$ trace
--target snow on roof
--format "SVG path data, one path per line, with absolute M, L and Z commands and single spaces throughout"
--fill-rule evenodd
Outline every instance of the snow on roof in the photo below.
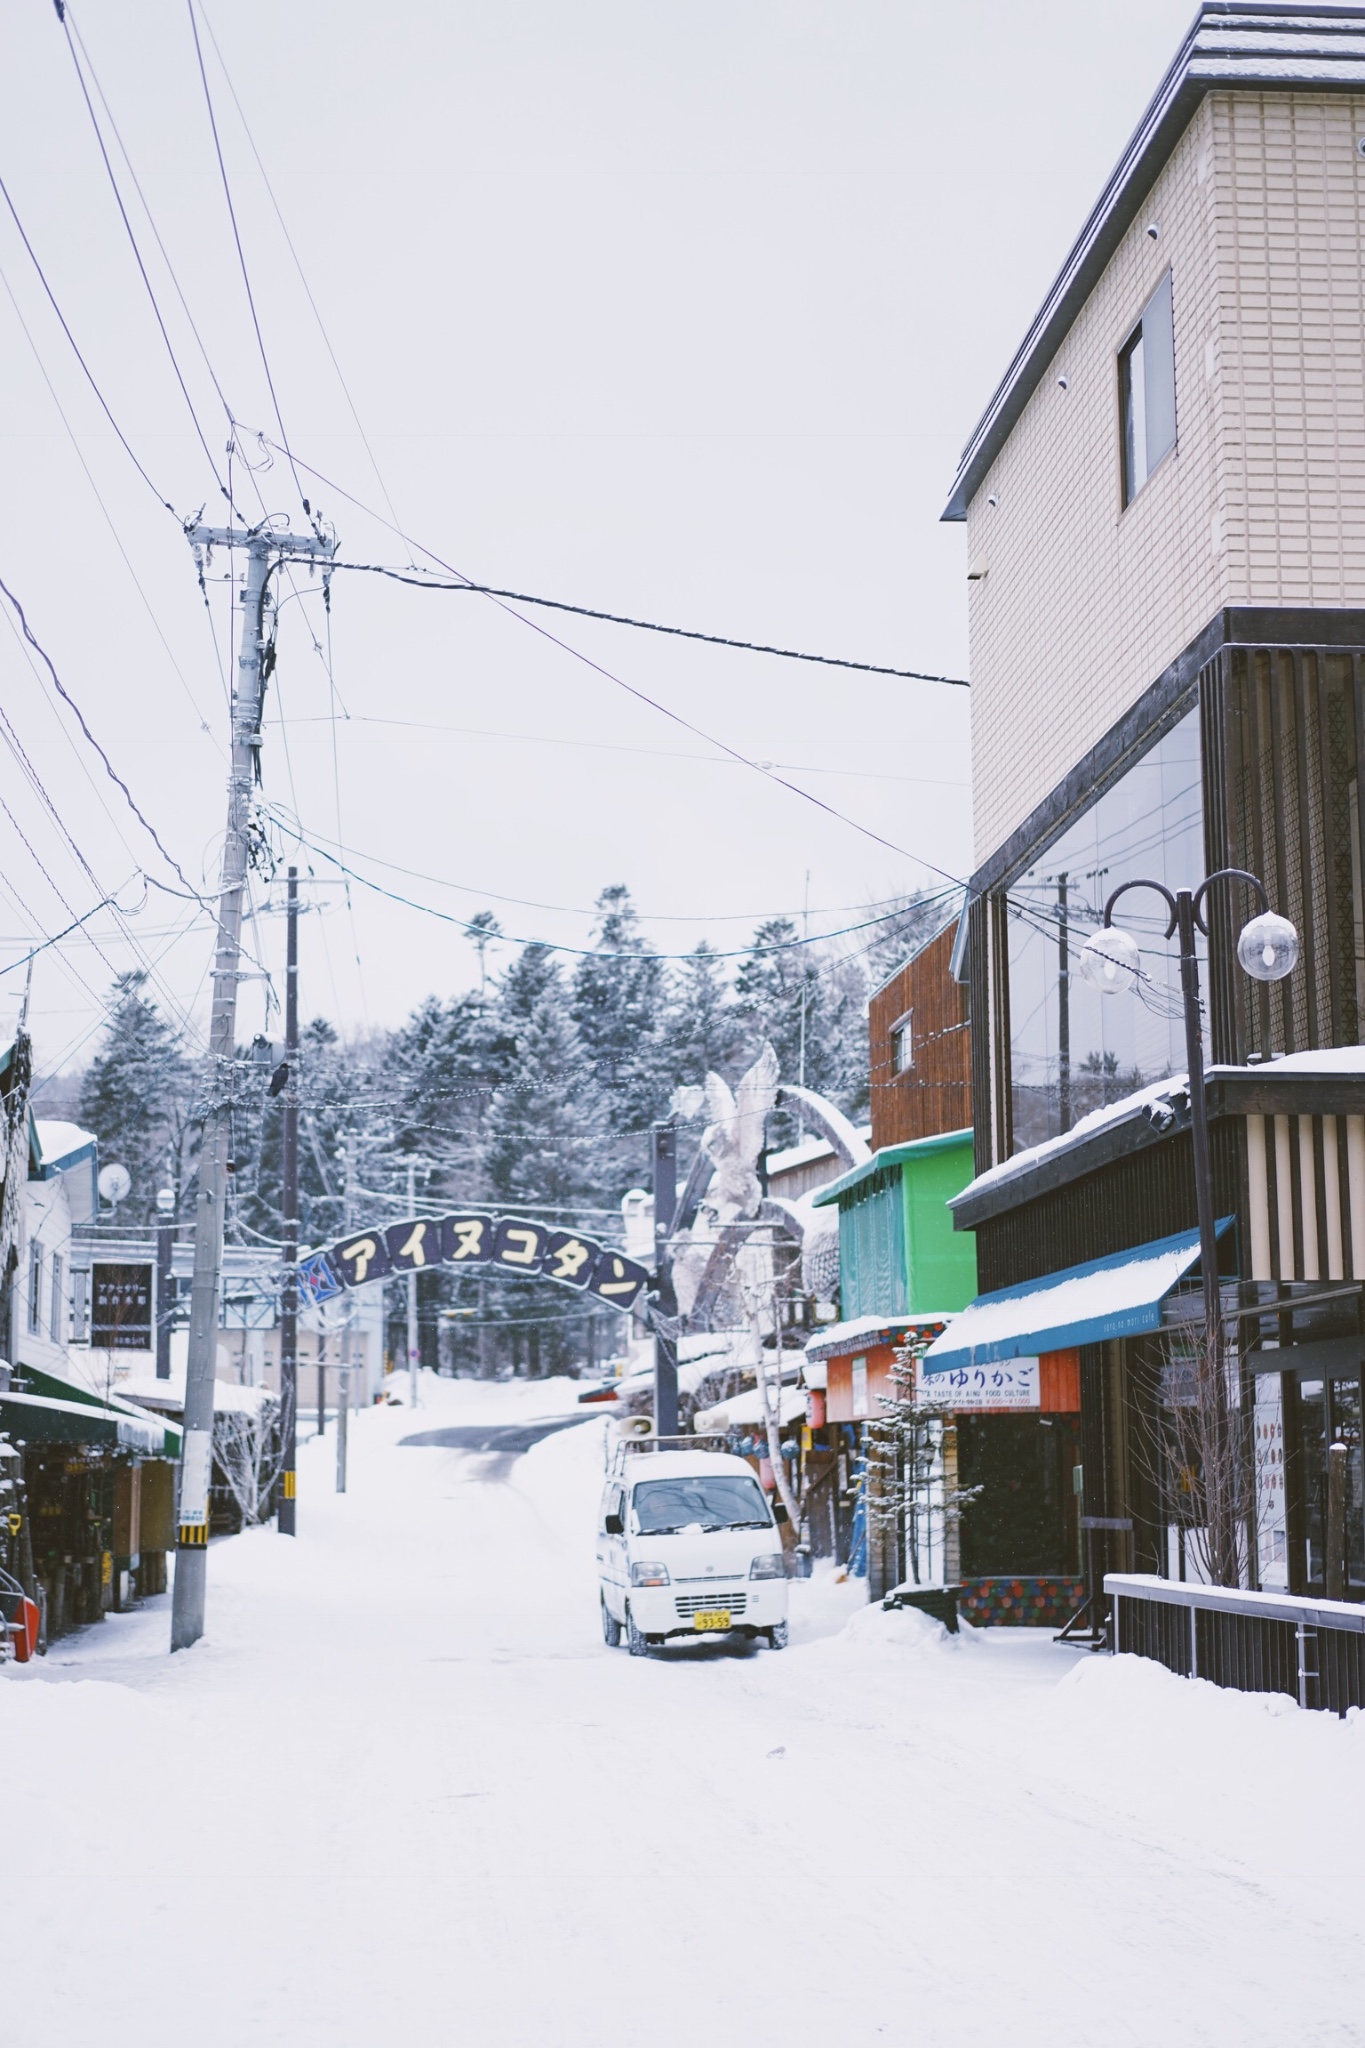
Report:
M 1106 1128 L 1114 1127 L 1141 1115 L 1148 1106 L 1167 1100 L 1188 1089 L 1188 1077 L 1182 1073 L 1162 1079 L 1093 1111 L 1078 1120 L 1069 1131 L 1019 1151 L 977 1176 L 959 1195 L 949 1198 L 949 1208 L 967 1204 L 972 1198 L 1030 1172 L 1047 1159 L 1062 1156 Z M 1365 1044 L 1283 1055 L 1250 1067 L 1217 1065 L 1206 1068 L 1206 1082 L 1231 1076 L 1278 1076 L 1288 1074 L 1365 1075 Z
M 762 1398 L 758 1389 L 733 1396 L 705 1411 L 699 1411 L 694 1422 L 694 1430 L 699 1433 L 718 1432 L 737 1427 L 757 1427 L 765 1423 Z M 796 1388 L 783 1388 L 780 1399 L 780 1422 L 784 1424 L 806 1415 L 806 1398 L 804 1392 Z
M 1069 1131 L 1019 1151 L 979 1175 L 958 1195 L 949 1199 L 949 1207 L 1035 1169 L 1043 1160 L 1064 1154 L 1105 1128 L 1123 1123 L 1140 1114 L 1148 1104 L 1168 1099 L 1188 1085 L 1184 1074 L 1166 1078 L 1089 1113 L 1077 1121 Z
M 57 1166 L 77 1154 L 94 1147 L 97 1142 L 95 1134 L 85 1130 L 76 1124 L 65 1120 L 35 1118 L 34 1126 L 37 1136 L 41 1163 L 46 1166 Z
M 938 1314 L 892 1315 L 866 1315 L 824 1327 L 806 1342 L 805 1355 L 807 1359 L 818 1360 L 841 1355 L 856 1348 L 860 1343 L 895 1341 L 910 1330 L 943 1325 L 951 1319 L 946 1311 Z

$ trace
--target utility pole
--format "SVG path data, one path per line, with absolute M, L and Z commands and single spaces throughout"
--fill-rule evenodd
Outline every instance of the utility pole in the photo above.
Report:
M 298 1008 L 298 870 L 291 865 L 287 874 L 285 1038 L 284 1055 L 287 1071 L 282 1103 L 283 1284 L 281 1306 L 280 1373 L 282 1450 L 281 1494 L 276 1525 L 281 1533 L 296 1535 L 297 1390 L 299 1189 L 298 1181 L 299 1045 Z
M 352 1334 L 355 1311 L 354 1297 L 348 1292 L 343 1298 L 344 1321 L 341 1340 L 342 1348 L 337 1434 L 336 1491 L 343 1494 L 347 1489 L 348 1430 L 351 1395 Z M 345 1142 L 343 1226 L 348 1234 L 355 1226 L 356 1143 L 354 1132 L 347 1131 Z
M 656 1280 L 656 1305 L 660 1315 L 671 1319 L 677 1313 L 668 1245 L 672 1232 L 677 1203 L 677 1129 L 670 1121 L 653 1125 L 653 1177 Z M 678 1436 L 678 1379 L 676 1338 L 655 1330 L 655 1433 L 658 1438 Z
M 337 543 L 313 534 L 301 536 L 269 529 L 221 530 L 195 525 L 185 530 L 198 554 L 211 545 L 244 550 L 248 562 L 241 597 L 240 651 L 232 699 L 232 738 L 227 820 L 222 857 L 209 1044 L 209 1102 L 204 1122 L 195 1217 L 194 1258 L 171 1638 L 172 1651 L 191 1646 L 204 1633 L 215 1364 L 228 1156 L 232 1103 L 241 928 L 247 873 L 250 802 L 258 763 L 266 669 L 265 607 L 271 570 L 285 558 L 330 563 Z
M 1070 1028 L 1069 903 L 1068 874 L 1064 872 L 1057 876 L 1058 968 L 1058 1083 L 1059 1125 L 1061 1133 L 1069 1132 L 1072 1124 L 1072 1086 Z
M 406 1331 L 409 1377 L 409 1392 L 410 1406 L 415 1407 L 418 1403 L 418 1379 L 419 1357 L 418 1350 L 416 1272 L 411 1268 L 406 1275 L 406 1306 L 407 1316 Z M 415 1211 L 416 1160 L 410 1157 L 407 1163 L 407 1197 L 408 1215 L 413 1215 Z
M 156 1197 L 157 1221 L 156 1309 L 155 1371 L 157 1379 L 169 1379 L 171 1370 L 171 1336 L 173 1312 L 173 1282 L 172 1275 L 176 1196 L 175 1189 L 160 1189 Z

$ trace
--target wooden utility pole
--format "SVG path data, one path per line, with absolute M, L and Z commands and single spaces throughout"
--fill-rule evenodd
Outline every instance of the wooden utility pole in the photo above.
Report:
M 235 1042 L 241 930 L 247 875 L 250 808 L 261 746 L 266 649 L 265 611 L 270 575 L 282 561 L 295 558 L 329 565 L 336 551 L 336 541 L 259 528 L 219 530 L 195 524 L 185 531 L 199 555 L 212 546 L 243 550 L 247 565 L 241 596 L 240 649 L 231 705 L 232 735 L 227 821 L 222 858 L 209 1042 L 208 1105 L 203 1128 L 195 1218 L 194 1258 L 171 1638 L 172 1651 L 192 1645 L 204 1633 L 215 1367 L 228 1158 L 235 1078 Z

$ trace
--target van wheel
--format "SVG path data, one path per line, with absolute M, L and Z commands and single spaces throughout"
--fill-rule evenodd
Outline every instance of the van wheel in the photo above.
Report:
M 785 1649 L 788 1645 L 789 1639 L 789 1624 L 786 1620 L 770 1628 L 767 1632 L 767 1636 L 770 1648 L 777 1650 Z
M 620 1644 L 622 1632 L 621 1624 L 612 1615 L 605 1601 L 604 1596 L 600 1596 L 602 1630 L 605 1643 L 609 1647 L 616 1647 Z
M 626 1616 L 626 1629 L 628 1652 L 633 1657 L 645 1657 L 649 1655 L 651 1647 L 647 1636 L 638 1629 L 632 1614 L 628 1606 Z

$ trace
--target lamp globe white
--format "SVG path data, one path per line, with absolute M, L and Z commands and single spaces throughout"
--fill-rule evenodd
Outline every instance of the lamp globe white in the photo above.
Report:
M 1140 950 L 1134 937 L 1123 929 L 1111 926 L 1098 929 L 1087 938 L 1081 949 L 1079 962 L 1082 974 L 1090 985 L 1104 994 L 1130 991 L 1136 984 L 1140 971 Z
M 1300 945 L 1296 929 L 1289 920 L 1270 910 L 1251 919 L 1243 928 L 1237 942 L 1238 959 L 1248 975 L 1262 983 L 1283 980 L 1292 972 L 1299 959 Z

